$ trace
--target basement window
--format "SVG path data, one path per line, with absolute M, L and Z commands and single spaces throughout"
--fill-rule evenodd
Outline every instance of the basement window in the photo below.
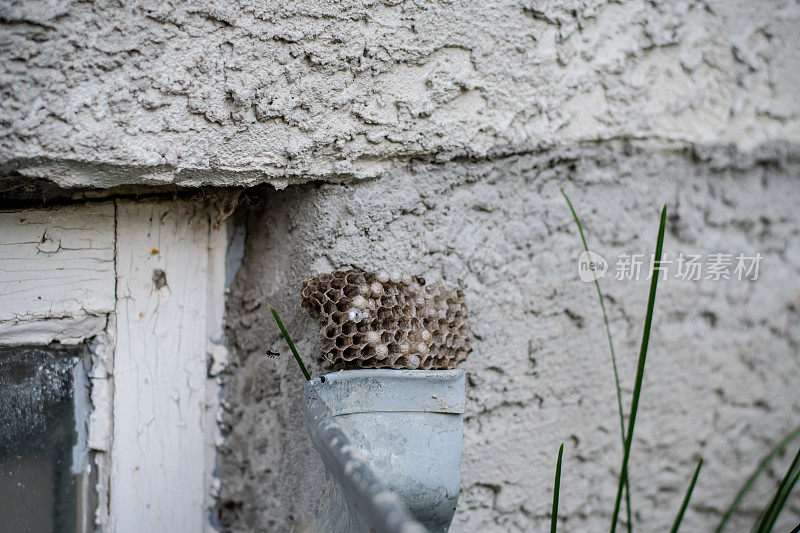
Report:
M 104 200 L 49 207 L 0 209 L 0 531 L 77 531 L 202 531 L 210 529 L 218 438 L 219 381 L 226 359 L 223 323 L 228 227 L 219 211 L 205 201 L 153 197 L 145 200 Z
M 55 344 L 47 346 L 0 346 L 0 515 L 3 529 L 10 531 L 73 532 L 85 530 L 89 493 L 85 467 L 87 456 L 88 379 L 82 363 L 83 345 L 63 347 Z

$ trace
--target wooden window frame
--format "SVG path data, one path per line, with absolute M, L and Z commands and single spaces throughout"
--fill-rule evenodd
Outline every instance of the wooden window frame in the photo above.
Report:
M 89 417 L 88 441 L 97 480 L 95 524 L 102 531 L 211 531 L 216 449 L 220 436 L 218 423 L 219 397 L 218 370 L 224 367 L 227 355 L 223 332 L 227 228 L 210 206 L 192 200 L 120 199 L 37 209 L 0 210 L 0 345 L 87 343 L 93 360 L 90 372 L 92 412 Z

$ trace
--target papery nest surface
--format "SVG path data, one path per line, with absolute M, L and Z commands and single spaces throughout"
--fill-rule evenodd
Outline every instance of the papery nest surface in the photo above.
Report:
M 312 316 L 319 319 L 321 326 L 320 337 L 325 358 L 336 368 L 451 369 L 466 359 L 471 350 L 465 295 L 460 288 L 446 289 L 441 282 L 427 285 L 422 277 L 396 272 L 381 271 L 374 273 L 352 270 L 342 270 L 318 275 L 304 281 L 302 291 L 302 306 Z

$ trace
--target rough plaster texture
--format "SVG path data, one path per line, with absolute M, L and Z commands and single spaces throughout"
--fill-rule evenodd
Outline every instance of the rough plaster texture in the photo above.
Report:
M 0 169 L 6 174 L 45 177 L 65 186 L 113 187 L 123 184 L 244 185 L 267 181 L 278 186 L 322 177 L 331 180 L 375 176 L 412 157 L 498 156 L 564 143 L 619 138 L 657 138 L 677 143 L 734 144 L 746 150 L 775 138 L 800 142 L 800 101 L 795 97 L 800 81 L 800 8 L 795 1 L 745 2 L 623 2 L 594 0 L 413 2 L 388 0 L 244 2 L 215 1 L 69 2 L 4 0 L 0 8 Z
M 662 531 L 671 521 L 697 457 L 706 457 L 685 530 L 706 530 L 714 523 L 749 468 L 798 419 L 800 222 L 797 214 L 800 131 L 800 8 L 795 1 L 608 2 L 587 0 L 438 2 L 385 1 L 185 2 L 0 1 L 0 189 L 40 189 L 30 178 L 44 178 L 65 187 L 174 186 L 316 183 L 263 194 L 264 208 L 251 213 L 244 265 L 230 291 L 228 330 L 233 355 L 227 381 L 226 443 L 221 451 L 220 521 L 232 530 L 280 530 L 307 525 L 322 471 L 303 427 L 300 375 L 286 352 L 264 303 L 277 304 L 314 373 L 319 373 L 317 325 L 299 309 L 299 282 L 309 274 L 350 266 L 369 270 L 392 266 L 465 287 L 476 349 L 466 366 L 470 376 L 461 501 L 453 530 L 545 530 L 557 446 L 567 441 L 561 505 L 564 530 L 582 531 L 606 528 L 620 456 L 615 394 L 602 325 L 592 287 L 579 281 L 575 264 L 581 246 L 558 188 L 568 190 L 585 222 L 590 244 L 608 258 L 621 252 L 650 253 L 660 202 L 671 203 L 667 252 L 762 252 L 762 278 L 752 283 L 662 282 L 631 470 L 637 525 Z M 604 281 L 625 391 L 630 393 L 646 295 L 646 283 Z M 771 488 L 765 480 L 731 530 L 744 529 Z M 269 347 L 285 352 L 277 361 L 263 357 Z M 796 501 L 784 525 L 800 517 Z M 322 185 L 359 180 L 358 185 Z
M 264 208 L 250 216 L 247 252 L 228 302 L 228 332 L 232 348 L 222 457 L 221 519 L 231 531 L 303 529 L 312 511 L 321 468 L 303 427 L 302 379 L 264 303 L 275 304 L 315 376 L 320 374 L 318 325 L 300 309 L 300 281 L 310 274 L 341 267 L 406 269 L 465 288 L 475 349 L 467 361 L 468 393 L 461 496 L 452 531 L 543 531 L 547 526 L 557 445 L 566 442 L 560 516 L 564 531 L 598 531 L 608 527 L 622 452 L 613 377 L 594 286 L 579 280 L 576 262 L 582 246 L 559 188 L 567 190 L 582 218 L 590 246 L 609 259 L 623 252 L 649 254 L 653 249 L 661 203 L 670 203 L 665 253 L 761 253 L 764 257 L 757 282 L 668 280 L 661 282 L 631 464 L 632 501 L 639 530 L 667 531 L 700 455 L 706 460 L 684 523 L 686 531 L 709 531 L 759 458 L 800 418 L 800 286 L 800 224 L 795 203 L 800 196 L 800 152 L 796 146 L 769 145 L 749 154 L 726 149 L 671 151 L 648 145 L 609 143 L 484 161 L 407 165 L 382 178 L 348 186 L 311 184 L 264 194 Z M 634 375 L 649 281 L 619 281 L 602 279 L 618 356 L 627 412 Z M 757 486 L 730 531 L 745 531 L 780 473 L 773 472 Z M 800 517 L 800 499 L 795 497 L 778 530 L 788 530 Z M 279 360 L 263 356 L 269 348 L 281 350 Z M 784 468 L 791 458 L 784 455 L 775 469 Z

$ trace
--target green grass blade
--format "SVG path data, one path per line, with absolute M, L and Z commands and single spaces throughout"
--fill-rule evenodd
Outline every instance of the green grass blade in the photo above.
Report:
M 698 462 L 692 478 L 677 515 L 670 531 L 670 533 L 678 533 L 678 531 L 689 502 L 701 468 L 703 463 L 702 457 Z
M 283 336 L 290 348 L 294 357 L 301 369 L 306 380 L 309 381 L 311 378 L 297 351 L 291 338 L 285 328 L 276 310 L 272 306 L 268 304 L 268 306 L 274 318 L 278 325 Z
M 782 493 L 773 511 L 772 516 L 764 531 L 767 532 L 771 532 L 786 502 L 794 487 L 800 478 L 800 469 L 795 469 L 794 475 L 792 477 Z M 800 454 L 800 450 L 798 450 L 798 454 Z
M 618 369 L 607 314 L 604 303 L 604 298 L 599 286 L 599 282 L 594 271 L 594 283 L 598 297 L 604 321 L 611 357 L 616 389 L 622 440 L 624 444 L 625 434 L 624 417 L 623 413 L 621 391 Z M 570 200 L 562 188 L 561 192 L 565 199 L 568 205 L 580 234 L 585 252 L 589 252 L 588 247 L 581 224 Z
M 622 464 L 611 524 L 611 533 L 616 531 L 623 490 L 627 476 L 627 470 L 641 390 L 651 327 L 657 287 L 660 271 L 667 210 L 666 203 L 662 209 L 655 253 L 651 283 L 640 352 L 637 367 L 637 371 L 634 386 Z
M 714 533 L 721 533 L 724 527 L 736 511 L 744 497 L 751 488 L 757 478 L 763 473 L 774 458 L 780 452 L 792 441 L 800 434 L 800 424 L 790 432 L 777 444 L 773 448 L 759 463 L 757 467 L 738 492 L 734 499 L 725 512 Z
M 604 303 L 604 298 L 596 275 L 593 271 L 594 283 L 602 313 L 611 359 L 615 383 L 619 417 L 621 442 L 624 448 L 625 443 L 625 429 L 621 389 L 617 364 L 607 313 Z M 574 208 L 570 200 L 562 188 L 561 190 L 562 195 L 566 201 L 571 212 L 574 221 L 578 229 L 584 249 L 588 254 L 589 250 L 580 221 Z M 626 474 L 625 485 L 625 494 L 627 517 L 628 531 L 630 532 L 632 528 L 630 494 L 627 476 Z
M 558 456 L 555 476 L 553 498 L 551 518 L 551 533 L 556 533 L 557 527 L 558 505 L 559 500 L 560 486 L 562 463 L 564 444 L 562 443 L 559 450 Z
M 797 469 L 777 503 L 770 521 L 765 529 L 766 532 L 771 532 L 786 502 L 794 487 L 800 478 L 800 469 Z
M 774 524 L 783 508 L 785 502 L 797 481 L 800 476 L 800 448 L 799 448 L 790 466 L 787 470 L 778 487 L 775 494 L 765 512 L 757 530 L 760 533 L 767 533 L 771 531 Z

